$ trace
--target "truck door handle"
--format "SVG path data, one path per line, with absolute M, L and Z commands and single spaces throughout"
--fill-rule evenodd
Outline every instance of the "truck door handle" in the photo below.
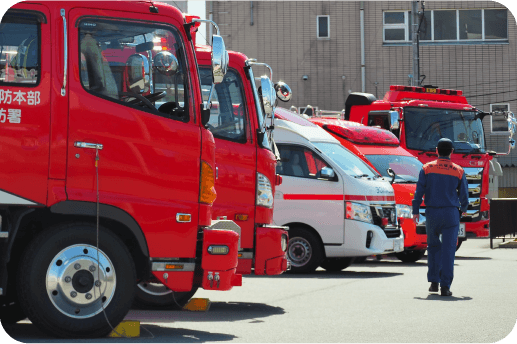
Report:
M 104 145 L 95 143 L 80 142 L 76 141 L 78 142 L 74 142 L 74 146 L 78 148 L 85 148 L 102 150 Z

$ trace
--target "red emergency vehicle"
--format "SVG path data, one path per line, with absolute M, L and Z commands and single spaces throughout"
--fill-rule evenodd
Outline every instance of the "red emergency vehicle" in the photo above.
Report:
M 489 235 L 489 202 L 487 198 L 489 190 L 489 173 L 492 157 L 500 154 L 486 149 L 482 120 L 486 113 L 480 111 L 468 103 L 461 90 L 440 89 L 433 86 L 418 87 L 410 86 L 391 86 L 382 100 L 376 100 L 373 95 L 364 93 L 351 93 L 346 101 L 345 119 L 371 126 L 378 126 L 392 131 L 400 140 L 400 144 L 424 164 L 437 158 L 435 150 L 438 140 L 443 137 L 450 138 L 455 146 L 451 161 L 463 167 L 466 174 L 469 191 L 469 206 L 467 211 L 461 218 L 461 222 L 465 224 L 466 231 L 478 237 L 485 237 Z M 508 118 L 509 131 L 515 121 L 513 114 L 500 113 Z M 426 208 L 421 208 L 422 215 Z M 509 142 L 514 142 L 511 136 Z
M 212 133 L 206 129 L 210 114 L 207 104 L 203 102 L 191 33 L 199 23 L 171 6 L 146 2 L 36 2 L 16 4 L 4 15 L 0 29 L 0 162 L 3 167 L 0 173 L 0 300 L 2 321 L 14 321 L 25 315 L 43 331 L 55 336 L 72 337 L 93 337 L 106 335 L 124 318 L 132 303 L 137 281 L 153 278 L 175 292 L 187 292 L 198 286 L 212 290 L 228 290 L 241 284 L 241 275 L 236 273 L 239 235 L 235 231 L 215 229 L 212 222 L 212 204 L 215 199 L 215 143 Z M 221 82 L 227 67 L 227 55 L 222 37 L 213 35 L 212 84 Z M 155 50 L 155 42 L 167 41 L 167 50 Z M 125 54 L 108 54 L 117 49 Z
M 239 255 L 237 273 L 241 274 L 278 275 L 287 270 L 287 260 L 286 253 L 288 237 L 287 227 L 273 226 L 273 198 L 276 186 L 280 181 L 280 177 L 276 175 L 276 158 L 272 151 L 271 142 L 264 129 L 266 118 L 263 102 L 259 97 L 255 83 L 251 60 L 241 53 L 229 51 L 229 67 L 222 83 L 216 85 L 212 98 L 211 116 L 207 126 L 215 137 L 216 175 L 215 185 L 217 192 L 217 198 L 212 208 L 214 220 L 233 220 L 240 228 Z M 195 290 L 175 298 L 171 292 L 159 284 L 142 282 L 137 290 L 136 305 L 140 308 L 175 308 L 178 298 L 183 302 L 194 294 Z M 198 45 L 195 50 L 200 72 L 203 93 L 207 98 L 211 87 L 211 47 Z M 264 82 L 271 84 L 270 80 L 266 75 Z
M 422 167 L 422 163 L 401 146 L 399 141 L 394 134 L 386 130 L 365 126 L 355 122 L 345 121 L 340 119 L 315 117 L 310 120 L 324 129 L 337 139 L 343 146 L 359 157 L 384 177 L 393 181 L 392 186 L 394 190 L 398 220 L 404 235 L 404 251 L 395 253 L 395 256 L 404 262 L 415 262 L 423 257 L 427 248 L 427 239 L 424 227 L 418 229 L 412 218 L 411 206 L 415 191 L 419 173 Z M 395 173 L 394 178 L 387 172 L 390 168 Z

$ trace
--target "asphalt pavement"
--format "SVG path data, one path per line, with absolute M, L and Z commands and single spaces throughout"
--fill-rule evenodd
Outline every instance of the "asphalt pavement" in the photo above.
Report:
M 321 269 L 310 275 L 287 274 L 271 277 L 248 276 L 243 279 L 243 285 L 228 292 L 198 291 L 195 297 L 209 298 L 212 302 L 208 312 L 169 311 L 131 311 L 126 319 L 141 320 L 141 337 L 132 339 L 120 338 L 104 338 L 92 340 L 57 340 L 42 333 L 27 320 L 14 325 L 6 325 L 5 329 L 13 339 L 23 342 L 153 342 L 157 343 L 170 342 L 291 342 L 303 343 L 316 342 L 403 343 L 493 343 L 504 339 L 503 343 L 517 342 L 517 299 L 515 295 L 517 283 L 517 249 L 507 248 L 490 249 L 489 239 L 469 239 L 459 249 L 455 263 L 455 277 L 451 289 L 453 297 L 443 297 L 428 292 L 426 257 L 415 263 L 402 263 L 392 256 L 378 260 L 369 258 L 365 263 L 353 265 L 338 273 L 329 273 Z M 10 338 L 0 332 L 0 339 Z M 495 248 L 503 241 L 495 240 Z

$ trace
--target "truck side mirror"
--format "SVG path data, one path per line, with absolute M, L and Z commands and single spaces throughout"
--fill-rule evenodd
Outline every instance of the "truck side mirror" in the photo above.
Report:
M 138 54 L 134 54 L 128 57 L 126 62 L 127 74 L 126 84 L 130 92 L 137 94 L 148 92 L 150 88 L 150 68 L 148 59 L 144 55 Z
M 274 109 L 276 97 L 275 90 L 271 80 L 265 75 L 261 77 L 261 87 L 262 99 L 262 103 L 266 117 L 272 116 Z
M 279 81 L 274 87 L 278 99 L 284 102 L 288 102 L 292 97 L 292 92 L 289 86 L 285 83 L 281 81 Z
M 330 179 L 334 178 L 335 177 L 335 173 L 332 168 L 328 167 L 323 167 L 320 174 L 321 178 Z
M 390 126 L 390 130 L 392 131 L 394 130 L 398 130 L 400 126 L 399 121 L 399 115 L 398 111 L 389 111 Z
M 174 76 L 177 72 L 179 67 L 179 63 L 176 57 L 171 53 L 167 51 L 162 51 L 157 53 L 153 60 L 153 64 L 156 69 L 159 73 L 169 77 Z
M 394 180 L 395 180 L 396 176 L 395 172 L 391 169 L 393 168 L 389 168 L 386 170 L 388 175 L 393 178 L 392 179 L 390 182 L 390 184 L 393 184 Z
M 213 35 L 212 40 L 212 70 L 213 84 L 218 84 L 222 83 L 225 75 L 227 71 L 229 62 L 229 56 L 227 50 L 226 50 L 224 41 L 222 37 L 218 35 Z

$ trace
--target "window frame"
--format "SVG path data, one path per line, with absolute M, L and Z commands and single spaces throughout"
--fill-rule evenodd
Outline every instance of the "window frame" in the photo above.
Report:
M 42 77 L 42 46 L 41 42 L 42 28 L 41 24 L 47 24 L 47 20 L 45 14 L 39 11 L 29 10 L 28 13 L 33 16 L 36 17 L 33 23 L 37 26 L 38 52 L 38 60 L 39 68 L 36 83 L 30 83 L 8 82 L 0 82 L 0 87 L 5 87 L 14 86 L 28 88 L 36 88 L 40 85 Z M 9 9 L 5 14 L 2 19 L 2 23 L 20 23 L 20 21 L 13 20 L 17 13 L 23 13 L 23 11 L 13 9 Z M 23 23 L 28 23 L 30 20 L 22 20 Z M 5 19 L 9 19 L 8 20 L 4 22 Z M 9 14 L 14 14 L 14 16 L 12 15 Z
M 509 132 L 507 130 L 505 131 L 494 131 L 493 128 L 493 116 L 490 116 L 490 134 L 493 135 L 500 135 L 509 136 Z M 507 106 L 507 110 L 505 111 L 510 111 L 510 103 L 491 103 L 490 106 L 490 112 L 494 111 L 493 110 L 493 105 L 505 105 Z
M 280 147 L 289 147 L 292 152 L 292 148 L 298 149 L 303 155 L 305 150 L 310 152 L 324 162 L 327 166 L 331 168 L 335 171 L 336 170 L 333 165 L 328 163 L 324 158 L 313 149 L 307 145 L 290 143 L 285 143 L 281 142 L 276 144 L 280 153 Z M 275 168 L 275 173 L 277 173 L 283 177 L 290 177 L 304 179 L 326 182 L 339 182 L 338 173 L 334 172 L 335 176 L 331 179 L 318 178 L 314 177 L 314 178 L 302 176 L 295 176 L 283 174 L 278 173 Z
M 93 16 L 86 15 L 78 18 L 75 24 L 78 30 L 77 35 L 78 40 L 77 45 L 79 61 L 76 61 L 80 67 L 81 63 L 81 36 L 80 25 L 82 21 L 89 20 L 94 20 L 112 22 L 125 23 L 123 24 L 131 23 L 139 25 L 168 30 L 177 36 L 185 55 L 183 59 L 184 65 L 186 82 L 184 86 L 187 86 L 188 91 L 184 93 L 184 107 L 186 114 L 185 118 L 172 118 L 166 114 L 157 110 L 159 109 L 152 110 L 146 106 L 137 106 L 124 101 L 107 96 L 90 90 L 85 88 L 82 77 L 82 74 L 79 66 L 79 82 L 83 90 L 89 94 L 102 99 L 137 110 L 141 111 L 167 119 L 188 124 L 190 121 L 194 121 L 194 115 L 190 114 L 197 111 L 191 107 L 191 99 L 193 96 L 193 87 L 191 77 L 189 71 L 190 69 L 185 42 L 180 30 L 173 25 L 162 22 L 151 22 L 144 20 L 139 20 L 117 17 Z
M 330 39 L 330 15 L 317 15 L 317 21 L 316 25 L 317 31 L 317 38 L 320 39 L 324 40 L 326 39 Z M 319 18 L 323 18 L 321 17 L 326 17 L 327 19 L 327 28 L 328 36 L 320 36 L 319 29 Z
M 314 117 L 317 112 L 318 110 L 319 112 L 319 107 L 313 107 L 312 113 L 311 118 L 313 115 Z M 306 107 L 298 107 L 298 114 L 302 114 Z
M 251 128 L 249 111 L 248 110 L 248 105 L 246 101 L 246 96 L 244 88 L 244 81 L 241 76 L 238 70 L 232 67 L 228 67 L 227 74 L 231 71 L 235 73 L 240 82 L 242 87 L 239 90 L 241 94 L 243 104 L 244 116 L 244 126 L 245 124 L 244 133 L 244 139 L 233 139 L 225 137 L 218 135 L 209 129 L 212 134 L 215 138 L 231 142 L 237 142 L 235 143 L 245 144 L 249 141 L 251 137 L 250 132 Z M 210 66 L 201 66 L 200 69 L 210 69 Z M 203 86 L 200 79 L 200 86 Z M 201 71 L 199 74 L 201 79 Z M 224 78 L 223 81 L 224 84 Z
M 421 40 L 419 41 L 421 42 L 437 44 L 452 44 L 450 43 L 462 44 L 505 43 L 509 43 L 509 27 L 508 8 L 463 8 L 461 9 L 439 9 L 427 10 L 426 14 L 430 13 L 430 27 L 431 33 L 430 35 L 431 39 Z M 409 24 L 409 14 L 412 10 L 388 10 L 383 11 L 383 44 L 410 44 L 409 35 L 411 28 Z M 482 35 L 481 39 L 460 39 L 460 11 L 466 11 L 469 10 L 481 10 L 481 25 Z M 487 39 L 485 35 L 485 10 L 505 10 L 507 14 L 506 37 L 507 38 Z M 455 11 L 456 38 L 455 40 L 435 40 L 435 27 L 434 23 L 435 15 L 435 11 Z M 384 14 L 389 12 L 404 12 L 405 20 L 405 24 L 385 24 L 385 16 Z M 386 40 L 385 31 L 387 29 L 396 29 L 405 28 L 405 40 Z

